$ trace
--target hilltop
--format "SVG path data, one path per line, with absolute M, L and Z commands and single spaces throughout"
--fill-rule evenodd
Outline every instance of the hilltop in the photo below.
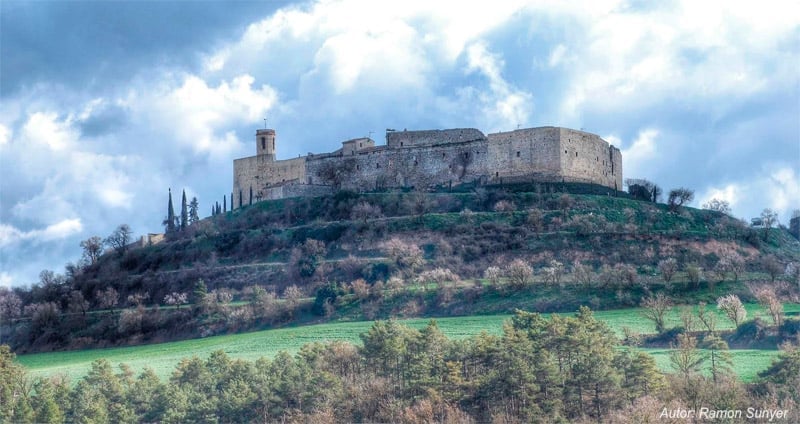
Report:
M 720 294 L 735 293 L 745 301 L 756 302 L 748 286 L 768 283 L 785 299 L 797 299 L 797 284 L 781 282 L 787 263 L 800 263 L 800 244 L 783 229 L 754 229 L 722 213 L 685 207 L 671 212 L 666 205 L 640 201 L 606 187 L 572 183 L 540 183 L 421 192 L 407 191 L 360 193 L 342 191 L 330 196 L 265 201 L 202 220 L 160 244 L 128 250 L 122 254 L 108 253 L 65 278 L 54 278 L 30 289 L 13 292 L 21 304 L 18 313 L 3 322 L 2 341 L 23 352 L 148 343 L 310 322 L 380 318 L 510 313 L 517 308 L 545 312 L 569 312 L 584 304 L 601 310 L 638 306 L 643 298 L 664 292 L 678 303 L 714 302 Z M 672 263 L 674 278 L 664 278 Z

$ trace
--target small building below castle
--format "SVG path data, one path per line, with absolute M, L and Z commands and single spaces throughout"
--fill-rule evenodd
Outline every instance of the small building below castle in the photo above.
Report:
M 465 183 L 482 184 L 495 184 L 537 181 L 546 182 L 579 182 L 596 184 L 615 189 L 622 188 L 622 163 L 620 150 L 593 133 L 550 126 L 487 134 L 473 128 L 411 131 L 386 130 L 386 144 L 378 145 L 370 138 L 356 138 L 342 142 L 341 148 L 329 153 L 314 154 L 283 160 L 276 160 L 276 133 L 274 129 L 261 129 L 256 132 L 256 155 L 235 160 L 231 207 L 235 208 L 262 200 L 328 194 L 339 190 L 368 191 L 397 188 L 432 189 L 439 187 L 454 187 Z

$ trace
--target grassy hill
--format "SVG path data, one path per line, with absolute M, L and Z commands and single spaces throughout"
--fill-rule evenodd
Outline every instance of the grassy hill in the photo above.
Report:
M 584 304 L 599 310 L 637 307 L 643 298 L 662 291 L 677 304 L 713 303 L 721 294 L 736 293 L 746 302 L 754 302 L 749 285 L 772 284 L 785 301 L 797 300 L 797 284 L 782 281 L 770 264 L 800 263 L 800 244 L 783 229 L 754 229 L 719 212 L 686 208 L 670 211 L 666 205 L 638 201 L 600 187 L 575 184 L 530 184 L 504 187 L 480 187 L 432 193 L 406 192 L 357 193 L 341 192 L 334 196 L 266 201 L 202 220 L 161 244 L 103 255 L 98 262 L 76 269 L 67 277 L 45 281 L 28 291 L 16 291 L 23 307 L 0 326 L 0 341 L 21 352 L 132 345 L 264 329 L 302 323 L 399 317 L 456 316 L 511 313 L 516 308 L 545 312 L 569 312 Z M 507 273 L 516 259 L 531 267 L 531 274 L 518 285 Z M 666 283 L 658 264 L 669 257 L 677 264 L 676 275 Z M 166 304 L 170 295 L 184 295 L 188 306 Z M 563 267 L 557 282 L 546 274 L 556 263 Z M 485 278 L 491 266 L 503 273 L 498 279 Z M 352 282 L 361 280 L 366 284 L 358 294 Z M 702 271 L 695 279 L 692 269 Z

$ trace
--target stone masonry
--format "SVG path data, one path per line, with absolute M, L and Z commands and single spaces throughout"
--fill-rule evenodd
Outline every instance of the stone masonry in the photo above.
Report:
M 466 183 L 492 184 L 533 181 L 583 182 L 597 184 L 616 189 L 622 188 L 622 164 L 620 151 L 595 134 L 560 127 L 539 127 L 485 135 L 473 128 L 417 131 L 386 131 L 386 145 L 377 146 L 371 138 L 358 138 L 342 142 L 342 148 L 330 153 L 316 154 L 285 160 L 276 160 L 276 132 L 271 129 L 258 130 L 256 134 L 256 156 L 234 160 L 233 208 L 249 204 L 252 191 L 252 201 L 327 194 L 342 189 L 363 191 L 387 188 L 413 188 L 423 190 Z

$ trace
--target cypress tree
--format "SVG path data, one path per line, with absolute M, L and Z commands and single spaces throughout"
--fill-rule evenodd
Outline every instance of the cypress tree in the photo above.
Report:
M 168 212 L 167 218 L 164 224 L 166 227 L 166 234 L 170 234 L 174 233 L 175 229 L 175 217 L 174 210 L 171 193 L 171 188 L 169 189 Z
M 226 213 L 227 211 L 227 195 L 224 195 L 223 198 L 223 213 Z
M 183 190 L 182 195 L 181 215 L 180 218 L 180 228 L 182 231 L 185 230 L 188 225 L 188 208 L 185 190 Z

